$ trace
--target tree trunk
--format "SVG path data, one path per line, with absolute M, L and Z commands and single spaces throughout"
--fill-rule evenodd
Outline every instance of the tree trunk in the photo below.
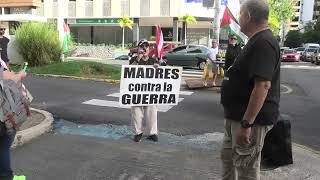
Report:
M 122 40 L 122 49 L 124 49 L 124 45 L 125 35 L 125 27 L 123 27 L 123 31 Z
M 186 46 L 187 42 L 187 24 L 185 21 L 185 24 L 184 29 L 185 27 L 184 31 L 185 35 L 184 33 L 184 43 Z

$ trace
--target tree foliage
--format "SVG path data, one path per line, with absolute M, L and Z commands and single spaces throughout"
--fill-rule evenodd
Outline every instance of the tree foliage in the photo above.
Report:
M 286 36 L 286 41 L 285 39 L 284 45 L 287 47 L 293 48 L 296 47 L 300 47 L 302 45 L 303 41 L 303 35 L 300 31 L 294 30 L 293 31 L 289 31 Z
M 296 0 L 268 0 L 270 12 L 269 21 L 269 26 L 276 36 L 277 35 L 279 34 L 280 28 L 281 23 L 285 23 L 289 21 L 291 21 L 295 14 L 295 11 L 294 6 L 296 2 Z

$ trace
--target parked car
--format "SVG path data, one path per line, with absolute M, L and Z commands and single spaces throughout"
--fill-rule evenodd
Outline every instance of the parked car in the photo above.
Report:
M 316 43 L 306 43 L 306 45 L 305 43 L 303 47 L 308 48 L 317 48 L 315 49 L 320 48 L 320 45 Z
M 314 48 L 306 48 L 304 52 L 302 53 L 302 57 L 301 55 L 303 61 L 309 61 L 310 63 L 313 53 L 318 49 Z
M 294 49 L 296 50 L 296 52 L 301 55 L 302 55 L 303 51 L 304 53 L 305 48 L 303 47 L 298 47 Z
M 313 52 L 312 58 L 312 62 L 316 64 L 317 65 L 319 65 L 320 63 L 320 47 L 319 50 L 318 48 L 314 54 Z
M 281 59 L 282 61 L 295 62 L 300 60 L 300 54 L 298 53 L 293 49 L 286 49 L 288 50 L 284 50 L 281 56 Z
M 117 60 L 129 60 L 129 56 L 127 55 L 121 55 L 115 58 Z
M 207 55 L 209 48 L 205 46 L 197 45 L 184 45 L 178 47 L 167 53 L 166 58 L 168 66 L 169 65 L 177 66 L 190 67 L 197 67 L 200 69 L 204 69 L 207 58 Z
M 280 50 L 280 54 L 282 55 L 284 50 L 291 49 L 288 47 L 281 47 Z

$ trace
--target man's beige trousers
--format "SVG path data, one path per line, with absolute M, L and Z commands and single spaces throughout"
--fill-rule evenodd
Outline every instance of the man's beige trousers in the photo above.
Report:
M 261 153 L 263 146 L 265 137 L 268 131 L 272 129 L 273 125 L 269 126 L 265 126 L 255 125 L 251 128 L 251 133 L 250 144 L 244 147 L 236 144 L 236 133 L 240 126 L 240 121 L 225 120 L 223 146 L 222 145 L 221 157 L 223 165 L 222 180 L 260 180 L 260 169 Z
M 138 106 L 136 107 L 131 107 L 131 120 L 133 128 L 135 135 L 143 133 L 143 119 L 147 120 L 146 121 L 146 125 L 144 133 L 147 135 L 151 135 L 158 134 L 157 121 L 157 107 L 155 106 Z

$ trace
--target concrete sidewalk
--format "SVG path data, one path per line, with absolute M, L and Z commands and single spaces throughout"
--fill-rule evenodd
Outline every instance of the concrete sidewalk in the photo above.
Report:
M 201 135 L 177 136 L 172 134 L 164 133 L 160 134 L 158 143 L 154 143 L 147 140 L 143 139 L 141 143 L 136 143 L 132 141 L 132 134 L 130 128 L 126 126 L 102 125 L 78 125 L 73 123 L 60 121 L 55 124 L 55 133 L 46 135 L 31 142 L 17 148 L 13 152 L 13 166 L 17 175 L 26 175 L 28 179 L 37 180 L 54 180 L 58 179 L 65 180 L 107 180 L 154 180 L 158 179 L 169 180 L 189 180 L 220 179 L 221 162 L 219 157 L 223 133 L 209 133 Z M 293 148 L 294 164 L 289 166 L 281 167 L 274 170 L 262 172 L 262 180 L 320 180 L 320 154 L 305 147 L 294 144 Z M 25 129 L 18 133 L 16 141 L 16 145 L 20 145 L 50 130 L 53 118 L 47 115 L 49 118 L 42 118 L 41 122 L 32 123 Z M 45 114 L 45 111 L 36 110 Z

